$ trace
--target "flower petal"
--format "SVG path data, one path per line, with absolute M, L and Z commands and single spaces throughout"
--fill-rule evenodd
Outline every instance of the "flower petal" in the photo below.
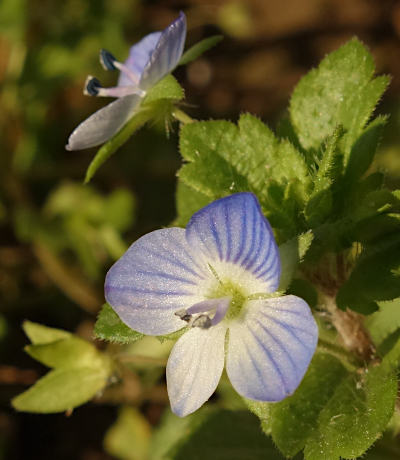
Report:
M 176 67 L 182 55 L 186 36 L 186 16 L 181 12 L 178 18 L 167 27 L 162 33 L 153 52 L 151 54 L 150 59 L 143 70 L 143 73 L 139 85 L 141 89 L 146 90 L 154 85 Z
M 177 415 L 183 417 L 195 411 L 207 401 L 216 389 L 224 367 L 224 343 L 226 331 L 226 326 L 218 325 L 206 330 L 194 328 L 184 334 L 176 343 L 170 355 L 166 369 L 168 393 L 172 410 Z
M 99 145 L 105 142 L 118 132 L 132 115 L 140 103 L 141 99 L 139 95 L 134 94 L 123 97 L 114 101 L 97 111 L 79 125 L 70 135 L 66 149 L 71 151 L 76 150 L 83 149 Z
M 293 393 L 300 383 L 307 369 L 315 350 L 318 338 L 318 328 L 306 302 L 295 296 L 290 295 L 266 300 L 252 301 L 246 305 L 247 309 L 242 320 L 232 321 L 230 326 L 228 351 L 227 356 L 227 372 L 233 386 L 239 394 L 250 399 L 262 401 L 279 401 Z
M 178 228 L 169 228 L 152 232 L 142 237 L 131 245 L 127 252 L 113 265 L 106 276 L 105 287 L 106 300 L 128 326 L 137 331 L 151 335 L 159 335 L 173 332 L 183 327 L 187 324 L 174 314 L 177 311 L 204 300 L 202 282 L 206 282 L 205 270 L 193 260 L 190 248 L 186 242 L 184 229 Z
M 227 276 L 236 269 L 236 279 L 230 280 L 239 283 L 246 273 L 251 273 L 253 278 L 259 283 L 250 286 L 251 280 L 244 278 L 242 284 L 249 287 L 251 293 L 262 292 L 272 292 L 276 290 L 279 284 L 280 270 L 280 262 L 278 250 L 270 225 L 263 215 L 257 199 L 252 193 L 238 193 L 213 202 L 193 215 L 186 229 L 186 237 L 191 247 L 198 250 L 213 267 L 220 277 L 228 263 Z
M 146 36 L 141 40 L 130 48 L 129 56 L 124 63 L 133 73 L 137 75 L 139 80 L 142 73 L 151 56 L 163 32 L 154 32 Z M 132 83 L 128 76 L 121 71 L 118 82 L 118 86 L 128 86 L 132 84 Z

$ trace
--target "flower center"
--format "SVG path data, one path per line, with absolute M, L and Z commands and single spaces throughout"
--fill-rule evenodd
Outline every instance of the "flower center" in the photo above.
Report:
M 226 319 L 230 320 L 239 316 L 246 299 L 246 295 L 233 283 L 229 281 L 222 282 L 224 281 L 219 280 L 219 284 L 215 290 L 210 293 L 207 297 L 211 299 L 216 299 L 225 297 L 229 297 L 231 299 L 230 302 L 229 307 L 225 315 Z

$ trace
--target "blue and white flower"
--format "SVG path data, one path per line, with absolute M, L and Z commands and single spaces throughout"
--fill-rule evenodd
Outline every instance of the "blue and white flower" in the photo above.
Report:
M 193 215 L 186 228 L 168 228 L 151 232 L 132 244 L 126 253 L 109 270 L 105 283 L 106 299 L 126 325 L 137 331 L 151 335 L 164 335 L 186 328 L 186 332 L 176 342 L 167 363 L 167 386 L 172 409 L 176 415 L 185 416 L 195 411 L 207 401 L 216 389 L 226 361 L 227 374 L 235 390 L 244 397 L 259 401 L 279 401 L 293 393 L 304 376 L 316 348 L 318 333 L 316 323 L 305 300 L 292 295 L 280 296 L 276 293 L 280 277 L 280 258 L 270 225 L 263 215 L 256 197 L 250 193 L 238 193 L 211 203 Z
M 66 149 L 71 150 L 83 149 L 99 145 L 107 141 L 122 128 L 127 121 L 136 113 L 147 91 L 168 74 L 173 71 L 179 62 L 183 52 L 186 35 L 186 18 L 182 11 L 177 19 L 161 32 L 155 32 L 148 35 L 139 42 L 131 47 L 128 59 L 124 63 L 118 62 L 112 54 L 105 50 L 100 51 L 100 62 L 106 70 L 119 70 L 120 76 L 116 87 L 103 88 L 98 80 L 90 75 L 86 81 L 84 91 L 86 95 L 112 97 L 119 98 L 96 112 L 80 124 L 70 135 Z

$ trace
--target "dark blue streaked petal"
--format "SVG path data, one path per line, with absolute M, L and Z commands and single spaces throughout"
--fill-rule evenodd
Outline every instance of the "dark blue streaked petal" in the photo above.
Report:
M 250 399 L 261 401 L 280 401 L 294 392 L 300 383 L 307 369 L 315 350 L 318 338 L 318 328 L 307 304 L 302 299 L 291 295 L 264 300 L 250 301 L 246 306 L 247 310 L 241 320 L 233 321 L 229 326 L 229 340 L 227 358 L 227 372 L 233 386 L 239 394 Z
M 152 232 L 144 236 L 131 245 L 127 252 L 113 265 L 106 276 L 105 287 L 106 300 L 128 326 L 137 331 L 151 335 L 160 335 L 175 331 L 187 325 L 173 313 L 205 299 L 200 285 L 208 275 L 192 258 L 191 251 L 185 239 L 185 230 L 178 228 L 169 228 Z
M 160 37 L 154 50 L 151 54 L 150 58 L 143 70 L 142 76 L 139 85 L 141 89 L 146 90 L 154 85 L 165 76 L 171 72 L 178 64 L 183 52 L 186 36 L 186 16 L 181 12 L 178 18 L 173 22 L 162 32 Z
M 195 411 L 207 401 L 216 389 L 224 367 L 224 343 L 226 331 L 226 326 L 220 324 L 206 330 L 194 328 L 184 334 L 176 343 L 169 357 L 166 372 L 168 393 L 172 410 L 177 415 L 183 417 Z
M 251 193 L 238 193 L 216 201 L 203 208 L 192 216 L 186 230 L 186 237 L 191 247 L 200 252 L 211 265 L 215 262 L 226 262 L 242 268 L 243 272 L 249 272 L 259 281 L 264 292 L 273 292 L 278 288 L 280 273 L 280 263 L 278 249 L 269 224 L 263 215 L 256 197 Z
M 147 63 L 149 62 L 151 54 L 152 54 L 163 32 L 154 32 L 146 36 L 141 40 L 130 48 L 129 56 L 124 63 L 133 73 L 137 75 L 139 80 Z M 124 73 L 120 73 L 118 82 L 118 86 L 128 86 L 132 84 L 132 83 L 128 76 Z
M 114 101 L 97 111 L 84 121 L 73 131 L 68 140 L 66 150 L 76 150 L 83 149 L 99 145 L 107 141 L 120 130 L 130 117 L 134 114 L 135 110 L 140 105 L 141 97 L 137 95 L 128 95 Z

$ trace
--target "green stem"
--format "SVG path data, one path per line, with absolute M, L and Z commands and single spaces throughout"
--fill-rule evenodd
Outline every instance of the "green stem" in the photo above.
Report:
M 127 141 L 132 135 L 136 131 L 152 118 L 152 112 L 149 110 L 140 110 L 137 114 L 133 116 L 117 134 L 110 140 L 103 145 L 98 151 L 87 169 L 86 175 L 84 183 L 87 184 L 91 179 L 97 170 L 111 155 L 115 153 L 117 149 Z
M 177 108 L 175 108 L 172 114 L 174 118 L 184 124 L 187 124 L 192 123 L 196 121 L 184 112 L 181 110 Z
M 359 367 L 359 363 L 353 354 L 347 351 L 341 347 L 330 342 L 320 338 L 318 342 L 318 347 L 320 350 L 330 354 L 340 359 L 343 363 L 349 370 L 354 371 Z

